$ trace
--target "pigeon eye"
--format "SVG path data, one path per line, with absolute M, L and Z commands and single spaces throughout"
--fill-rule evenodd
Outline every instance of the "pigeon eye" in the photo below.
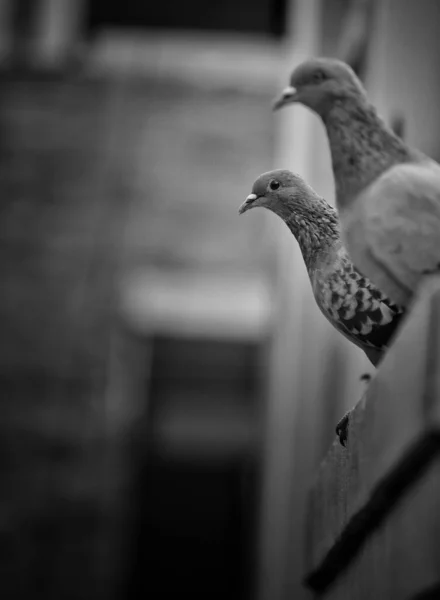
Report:
M 279 189 L 280 185 L 279 181 L 273 180 L 271 182 L 270 180 L 269 186 L 270 190 L 274 191 L 278 189 Z
M 326 79 L 326 75 L 323 71 L 319 70 L 320 71 L 316 71 L 313 75 L 313 81 L 314 83 L 318 83 Z

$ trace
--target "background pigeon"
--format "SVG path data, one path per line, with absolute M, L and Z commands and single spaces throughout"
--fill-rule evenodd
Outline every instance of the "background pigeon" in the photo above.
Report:
M 386 126 L 368 100 L 364 88 L 350 67 L 341 61 L 323 58 L 316 58 L 304 62 L 294 70 L 288 87 L 274 105 L 275 109 L 298 101 L 317 113 L 325 125 L 330 145 L 336 192 L 336 200 L 341 222 L 343 239 L 356 266 L 397 305 L 407 306 L 416 291 L 422 277 L 440 271 L 440 165 L 417 150 L 410 148 Z

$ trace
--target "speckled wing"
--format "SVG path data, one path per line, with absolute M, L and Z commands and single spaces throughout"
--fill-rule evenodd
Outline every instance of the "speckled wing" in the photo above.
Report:
M 392 303 L 371 282 L 355 269 L 347 254 L 340 256 L 336 266 L 331 272 L 316 274 L 315 297 L 320 308 L 331 323 L 344 335 L 363 349 L 370 348 L 381 352 L 386 350 L 403 314 L 402 310 Z
M 423 275 L 440 272 L 440 166 L 432 161 L 421 163 L 402 164 L 394 167 L 384 174 L 359 197 L 355 207 L 361 220 L 365 246 L 359 264 L 351 246 L 356 242 L 353 238 L 348 246 L 355 262 L 377 286 L 398 304 L 407 306 Z

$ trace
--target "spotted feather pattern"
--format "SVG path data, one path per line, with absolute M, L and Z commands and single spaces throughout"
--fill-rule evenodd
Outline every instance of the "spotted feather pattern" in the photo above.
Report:
M 386 351 L 391 339 L 403 315 L 403 311 L 395 305 L 355 268 L 344 248 L 341 244 L 337 249 L 329 249 L 327 256 L 321 256 L 309 273 L 316 301 L 320 309 L 330 322 L 343 334 L 353 342 L 365 350 L 369 348 L 382 352 Z

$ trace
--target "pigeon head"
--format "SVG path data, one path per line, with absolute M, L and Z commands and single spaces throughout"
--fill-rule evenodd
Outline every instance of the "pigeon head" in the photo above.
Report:
M 270 210 L 283 219 L 298 241 L 306 263 L 310 265 L 313 258 L 317 256 L 319 252 L 340 239 L 339 221 L 336 210 L 323 199 L 299 176 L 287 170 L 280 169 L 262 174 L 255 182 L 252 188 L 252 192 L 238 210 L 240 215 L 254 207 L 262 207 Z
M 324 200 L 298 175 L 288 170 L 279 169 L 262 174 L 253 184 L 252 192 L 239 208 L 239 215 L 253 208 L 261 207 L 271 210 L 286 222 L 289 226 L 296 225 L 303 228 L 309 226 L 319 227 L 323 224 L 338 223 L 335 209 Z
M 349 65 L 337 59 L 321 58 L 312 58 L 300 64 L 293 72 L 290 79 L 290 84 L 273 104 L 273 109 L 277 110 L 291 103 L 301 103 L 323 116 L 335 101 L 350 97 L 365 98 L 364 88 L 354 72 Z
M 311 188 L 297 175 L 287 170 L 280 169 L 262 174 L 255 182 L 252 188 L 252 192 L 240 207 L 239 211 L 240 215 L 254 207 L 263 207 L 268 209 L 287 221 L 298 206 L 304 203 Z

